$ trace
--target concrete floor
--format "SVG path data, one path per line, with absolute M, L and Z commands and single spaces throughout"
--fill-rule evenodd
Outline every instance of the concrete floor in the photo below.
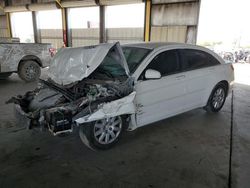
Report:
M 210 188 L 214 187 L 219 188 L 228 187 L 230 135 L 231 109 L 231 95 L 227 100 L 225 106 L 219 114 L 209 114 L 201 109 L 194 110 L 139 129 L 133 132 L 128 132 L 116 147 L 107 151 L 95 152 L 90 150 L 81 143 L 77 132 L 67 137 L 53 137 L 48 132 L 28 131 L 16 125 L 13 114 L 12 105 L 5 105 L 4 102 L 10 97 L 17 94 L 21 94 L 35 87 L 35 83 L 25 84 L 14 74 L 8 80 L 0 81 L 0 188 L 19 187 L 40 187 L 44 188 L 49 187 L 100 187 L 117 188 L 153 187 Z M 234 94 L 234 128 L 232 164 L 232 187 L 248 188 L 250 184 L 250 125 L 250 112 L 250 65 L 239 65 L 235 67 L 237 76 Z M 249 82 L 245 83 L 248 78 Z

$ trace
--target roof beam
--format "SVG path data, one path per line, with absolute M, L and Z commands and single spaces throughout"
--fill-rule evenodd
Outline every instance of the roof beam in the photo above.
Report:
M 56 0 L 57 5 L 62 9 L 63 9 L 63 7 L 61 3 L 61 0 Z

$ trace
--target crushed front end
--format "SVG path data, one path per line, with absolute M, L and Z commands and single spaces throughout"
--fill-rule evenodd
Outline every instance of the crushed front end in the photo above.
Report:
M 123 82 L 116 80 L 117 81 L 90 79 L 85 79 L 71 86 L 60 86 L 50 81 L 41 80 L 38 88 L 21 96 L 13 97 L 6 103 L 15 103 L 15 111 L 19 124 L 26 125 L 29 129 L 37 127 L 47 129 L 55 135 L 67 132 L 72 132 L 74 125 L 76 125 L 77 120 L 84 117 L 88 117 L 99 109 L 105 104 L 108 104 L 109 102 L 118 100 L 130 94 L 133 90 L 133 83 L 130 77 Z
M 47 80 L 40 80 L 38 86 L 34 91 L 30 91 L 23 95 L 19 95 L 10 99 L 7 103 L 14 103 L 16 114 L 18 118 L 18 123 L 25 125 L 29 128 L 39 127 L 48 129 L 55 135 L 67 132 L 72 132 L 74 125 L 78 125 L 100 119 L 117 115 L 134 113 L 135 109 L 133 101 L 135 96 L 135 92 L 133 92 L 133 80 L 130 75 L 127 63 L 119 43 L 112 44 L 102 44 L 93 46 L 74 48 L 65 48 L 61 50 L 54 56 L 49 69 Z

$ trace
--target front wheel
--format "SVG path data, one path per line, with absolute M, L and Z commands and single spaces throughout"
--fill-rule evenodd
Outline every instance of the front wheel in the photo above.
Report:
M 211 94 L 207 104 L 205 108 L 208 112 L 219 112 L 223 106 L 225 102 L 226 98 L 226 94 L 227 90 L 224 84 L 218 84 L 214 89 Z
M 112 117 L 99 120 L 90 123 L 86 125 L 82 125 L 80 128 L 79 133 L 81 139 L 83 143 L 92 148 L 103 149 L 108 149 L 112 147 L 113 145 L 117 143 L 121 136 L 123 131 L 125 128 L 125 122 L 121 116 L 115 116 L 117 117 Z

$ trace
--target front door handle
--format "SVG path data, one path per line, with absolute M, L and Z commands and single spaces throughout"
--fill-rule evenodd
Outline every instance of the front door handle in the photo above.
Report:
M 178 80 L 186 78 L 185 77 L 185 75 L 179 75 L 181 76 L 176 76 L 177 81 Z

